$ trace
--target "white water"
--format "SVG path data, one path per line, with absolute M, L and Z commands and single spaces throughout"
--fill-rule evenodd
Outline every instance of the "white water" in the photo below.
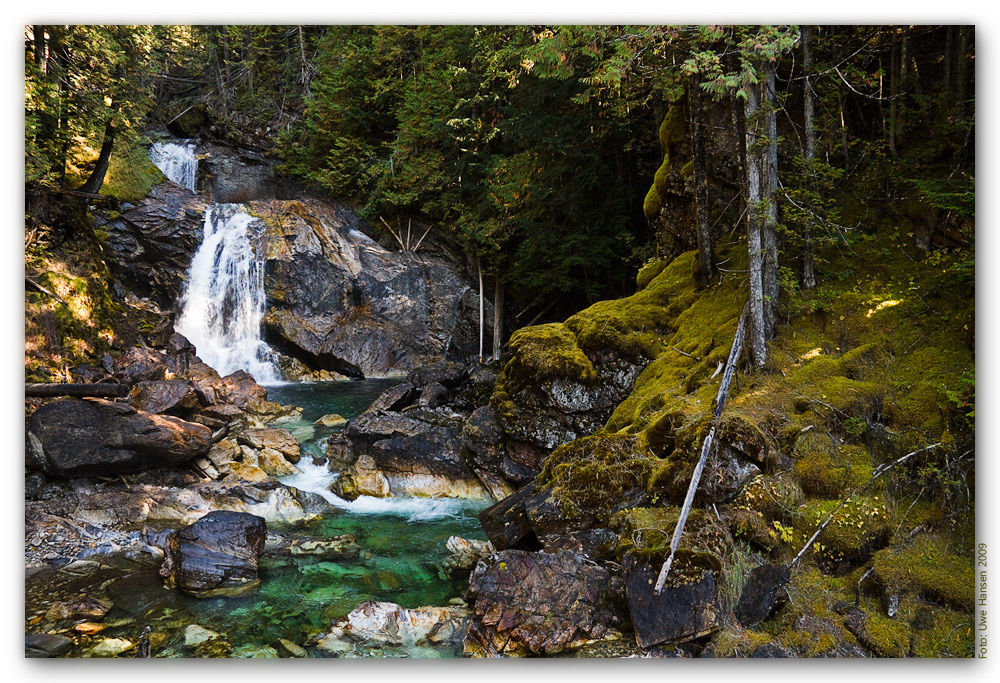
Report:
M 260 329 L 265 310 L 265 298 L 263 278 L 263 260 L 258 248 L 261 231 L 261 225 L 237 205 L 219 204 L 206 209 L 203 241 L 192 260 L 186 290 L 181 300 L 181 313 L 175 324 L 176 331 L 188 338 L 195 345 L 197 355 L 221 375 L 225 376 L 237 370 L 248 371 L 260 384 L 277 383 L 281 379 L 271 349 L 260 337 Z
M 423 521 L 457 516 L 460 511 L 468 507 L 481 507 L 481 501 L 452 498 L 432 498 L 398 497 L 379 498 L 362 495 L 353 501 L 347 501 L 333 494 L 328 488 L 339 475 L 330 472 L 325 465 L 314 465 L 309 457 L 303 457 L 295 466 L 301 470 L 299 474 L 278 478 L 282 483 L 300 490 L 319 494 L 333 506 L 355 514 L 389 514 L 405 517 L 409 521 Z
M 198 163 L 195 144 L 189 140 L 180 144 L 167 142 L 157 142 L 151 146 L 149 154 L 151 160 L 164 174 L 167 178 L 175 183 L 192 191 L 196 191 L 196 183 Z

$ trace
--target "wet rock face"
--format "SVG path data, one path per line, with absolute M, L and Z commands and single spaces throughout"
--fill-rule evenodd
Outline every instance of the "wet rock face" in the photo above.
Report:
M 97 217 L 96 222 L 108 231 L 108 237 L 102 245 L 111 253 L 107 261 L 114 274 L 140 295 L 155 298 L 161 306 L 171 306 L 179 295 L 192 257 L 202 239 L 205 205 L 194 193 L 168 181 L 155 186 L 137 205 L 123 205 L 123 211 L 112 219 Z
M 55 401 L 37 410 L 27 422 L 26 455 L 28 464 L 51 476 L 60 477 L 98 476 L 133 472 L 179 464 L 208 452 L 211 445 L 212 432 L 208 427 L 171 416 L 157 415 L 138 411 L 126 405 L 98 399 L 76 399 L 68 398 Z
M 193 524 L 170 534 L 166 543 L 164 561 L 159 573 L 168 587 L 201 597 L 238 594 L 259 584 L 258 563 L 266 542 L 267 528 L 264 519 L 255 515 L 237 512 L 216 511 L 209 513 Z
M 468 633 L 463 645 L 466 654 L 476 656 L 554 654 L 580 646 L 589 640 L 602 638 L 613 628 L 621 624 L 622 615 L 611 605 L 612 580 L 606 570 L 569 551 L 560 551 L 553 554 L 508 550 L 491 555 L 478 563 L 470 578 L 470 585 L 465 597 L 474 610 Z
M 359 220 L 340 207 L 313 201 L 297 202 L 258 202 L 251 206 L 270 225 L 263 239 L 266 258 L 265 280 L 270 308 L 264 322 L 265 339 L 277 350 L 314 368 L 356 377 L 379 377 L 400 374 L 429 361 L 448 359 L 465 362 L 478 354 L 478 290 L 447 259 L 431 254 L 387 250 L 354 226 Z M 486 319 L 492 319 L 491 307 L 487 301 Z
M 255 200 L 276 198 L 278 191 L 278 184 L 271 164 L 261 153 L 210 143 L 199 145 L 200 159 L 200 171 L 205 179 L 205 190 L 213 203 L 241 203 Z

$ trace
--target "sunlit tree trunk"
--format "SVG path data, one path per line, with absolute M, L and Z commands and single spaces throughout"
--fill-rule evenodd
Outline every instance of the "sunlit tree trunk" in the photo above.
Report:
M 105 178 L 113 148 L 116 130 L 113 120 L 109 119 L 106 125 L 104 139 L 96 166 L 88 179 L 80 189 L 81 192 L 97 194 L 101 188 Z

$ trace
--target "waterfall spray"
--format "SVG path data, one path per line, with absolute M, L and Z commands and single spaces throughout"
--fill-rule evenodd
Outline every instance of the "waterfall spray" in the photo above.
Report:
M 149 154 L 151 160 L 164 174 L 168 179 L 185 188 L 195 192 L 198 163 L 195 144 L 191 141 L 182 141 L 178 143 L 164 142 L 157 142 L 151 146 Z
M 209 207 L 205 217 L 203 242 L 192 260 L 187 287 L 181 301 L 181 313 L 175 325 L 176 330 L 195 345 L 199 357 L 223 376 L 241 369 L 250 373 L 262 384 L 279 382 L 280 376 L 271 349 L 260 337 L 260 329 L 265 309 L 263 265 L 259 247 L 262 225 L 237 205 L 220 204 Z

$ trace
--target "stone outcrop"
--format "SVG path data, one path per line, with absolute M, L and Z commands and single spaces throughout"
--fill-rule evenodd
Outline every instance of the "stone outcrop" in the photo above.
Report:
M 67 399 L 54 401 L 36 411 L 27 422 L 26 455 L 28 464 L 52 476 L 71 477 L 127 473 L 180 464 L 209 451 L 212 433 L 208 427 L 169 416 L 146 413 L 126 405 L 98 399 Z
M 258 564 L 266 540 L 267 528 L 263 518 L 244 513 L 217 511 L 206 515 L 193 524 L 171 533 L 167 539 L 164 561 L 159 573 L 167 586 L 200 597 L 238 594 L 259 585 Z
M 103 245 L 109 256 L 107 261 L 114 274 L 140 295 L 153 298 L 162 306 L 170 307 L 180 294 L 193 255 L 202 240 L 205 205 L 194 193 L 167 180 L 157 185 L 137 204 L 123 204 L 121 212 L 112 218 L 95 216 L 96 224 L 107 231 L 108 236 Z
M 493 554 L 478 563 L 471 576 L 466 598 L 473 611 L 468 634 L 463 645 L 466 655 L 481 657 L 505 655 L 550 655 L 576 648 L 590 641 L 614 635 L 611 630 L 621 625 L 626 618 L 613 599 L 614 581 L 606 570 L 569 551 L 561 551 L 553 554 L 508 550 Z
M 386 249 L 359 229 L 361 220 L 347 207 L 310 200 L 298 202 L 253 202 L 250 208 L 269 225 L 262 242 L 266 257 L 265 283 L 270 308 L 264 321 L 265 340 L 283 354 L 298 359 L 311 368 L 331 371 L 353 377 L 377 377 L 398 375 L 429 361 L 447 359 L 468 362 L 478 353 L 478 289 L 451 262 L 438 255 Z M 487 303 L 486 319 L 492 319 L 491 306 Z

